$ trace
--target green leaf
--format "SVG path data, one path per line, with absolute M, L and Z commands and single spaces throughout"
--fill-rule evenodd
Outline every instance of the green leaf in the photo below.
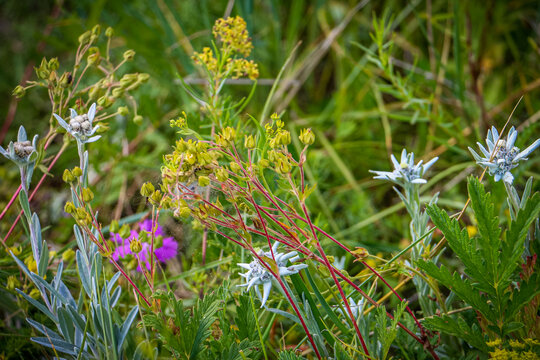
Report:
M 479 290 L 474 288 L 467 279 L 462 279 L 456 271 L 452 276 L 449 271 L 449 270 L 442 266 L 439 268 L 432 262 L 428 262 L 424 260 L 418 260 L 417 265 L 425 271 L 429 275 L 443 284 L 457 295 L 457 296 L 480 312 L 489 320 L 495 323 L 497 320 L 499 314 L 496 314 L 493 309 L 488 303 L 486 298 L 482 295 L 481 295 Z
M 426 318 L 423 323 L 428 328 L 458 337 L 464 340 L 471 345 L 485 352 L 489 351 L 483 335 L 476 325 L 470 326 L 460 317 L 456 320 L 446 315 L 439 317 Z
M 28 223 L 30 223 L 31 215 L 31 213 L 29 205 L 29 201 L 27 195 L 25 191 L 21 189 L 21 191 L 19 193 L 19 201 L 20 203 L 26 218 Z
M 495 215 L 493 202 L 492 202 L 490 193 L 486 193 L 484 187 L 476 177 L 470 177 L 468 181 L 468 189 L 472 207 L 474 211 L 477 222 L 478 231 L 480 236 L 478 239 L 481 255 L 484 260 L 486 265 L 484 271 L 490 279 L 494 279 L 498 277 L 498 273 L 499 251 L 501 243 L 499 221 Z

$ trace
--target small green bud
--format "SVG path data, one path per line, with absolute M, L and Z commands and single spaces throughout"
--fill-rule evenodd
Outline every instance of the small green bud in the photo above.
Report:
M 20 283 L 16 276 L 12 276 L 9 276 L 7 280 L 6 289 L 10 291 L 14 291 L 16 287 L 17 288 L 20 287 Z
M 130 241 L 130 248 L 131 252 L 135 253 L 135 254 L 139 253 L 142 249 L 142 245 L 140 241 L 138 239 L 134 239 Z
M 199 186 L 204 187 L 208 186 L 210 184 L 210 180 L 209 177 L 205 176 L 199 176 L 198 178 L 198 182 Z
M 63 73 L 59 80 L 59 83 L 62 88 L 68 88 L 71 84 L 71 76 L 69 72 L 64 72 L 66 73 Z
M 278 136 L 278 143 L 285 146 L 291 143 L 291 139 L 290 132 L 288 131 L 281 131 Z
M 71 171 L 67 169 L 65 169 L 63 173 L 62 178 L 65 183 L 72 183 L 74 180 L 75 182 L 75 177 Z
M 9 247 L 9 251 L 11 251 L 15 256 L 19 256 L 22 251 L 21 247 L 11 246 L 13 247 Z
M 64 207 L 64 211 L 69 214 L 73 214 L 76 210 L 75 206 L 74 206 L 73 202 L 66 202 L 65 206 Z
M 73 176 L 78 177 L 82 176 L 83 174 L 82 170 L 78 167 L 77 166 L 73 168 L 72 171 Z
M 62 254 L 62 258 L 64 262 L 69 262 L 75 258 L 75 252 L 72 248 L 68 249 Z
M 129 113 L 129 108 L 126 106 L 119 106 L 117 110 L 119 115 L 124 116 L 128 115 Z
M 140 192 L 142 196 L 147 197 L 151 196 L 155 189 L 152 183 L 148 182 L 147 182 L 142 185 Z
M 91 189 L 89 188 L 83 188 L 82 191 L 82 197 L 85 202 L 90 202 L 94 199 L 94 195 Z
M 130 49 L 124 52 L 123 57 L 125 61 L 129 61 L 133 60 L 133 59 L 135 55 L 135 51 Z
M 129 227 L 127 224 L 123 224 L 118 233 L 119 234 L 121 238 L 126 239 L 131 235 L 131 232 Z
M 92 34 L 95 35 L 99 35 L 101 30 L 101 26 L 98 24 L 96 24 L 92 29 Z
M 139 75 L 138 73 L 137 81 L 142 83 L 147 82 L 150 77 L 150 75 L 146 73 L 140 73 Z
M 90 31 L 87 31 L 85 32 L 79 36 L 78 40 L 81 45 L 83 45 L 87 43 L 90 39 L 92 34 Z
M 114 29 L 112 27 L 108 27 L 105 32 L 106 37 L 110 37 L 109 38 L 113 36 L 114 34 Z
M 120 80 L 120 85 L 125 88 L 126 87 L 127 87 L 134 83 L 138 78 L 138 74 L 125 74 Z
M 250 150 L 255 148 L 256 145 L 254 137 L 251 135 L 247 136 L 245 136 L 244 146 L 248 149 Z
M 124 93 L 124 89 L 120 87 L 117 87 L 112 90 L 112 96 L 116 98 L 117 98 L 121 97 Z
M 290 172 L 292 168 L 291 165 L 287 159 L 286 158 L 284 159 L 279 159 L 277 163 L 276 170 L 278 173 L 282 174 L 286 174 Z
M 94 65 L 98 66 L 101 60 L 101 56 L 99 52 L 94 53 L 89 55 L 88 54 L 87 61 L 89 65 Z
M 39 67 L 34 67 L 36 73 L 38 77 L 39 78 L 45 80 L 49 78 L 50 72 L 48 68 L 48 63 L 44 57 Z
M 311 128 L 306 128 L 308 129 L 302 129 L 300 134 L 299 139 L 304 145 L 309 145 L 313 144 L 315 140 L 315 136 Z
M 57 58 L 53 58 L 49 60 L 48 64 L 48 68 L 50 71 L 54 71 L 58 69 L 59 67 L 59 62 Z
M 26 89 L 20 85 L 19 85 L 12 91 L 12 95 L 19 99 L 23 97 L 25 95 L 26 91 Z
M 113 233 L 118 233 L 120 227 L 119 226 L 119 222 L 117 220 L 113 220 L 110 225 L 109 228 L 110 232 Z
M 143 120 L 143 117 L 141 115 L 137 115 L 133 118 L 133 122 L 137 125 L 141 125 Z

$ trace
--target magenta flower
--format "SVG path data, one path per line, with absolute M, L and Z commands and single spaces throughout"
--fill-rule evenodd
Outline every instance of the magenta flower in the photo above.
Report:
M 142 250 L 136 255 L 141 263 L 145 263 L 146 268 L 150 271 L 150 261 L 151 239 L 152 221 L 148 219 L 138 223 L 139 231 L 131 230 L 131 234 L 128 238 L 124 239 L 117 233 L 111 233 L 113 242 L 118 245 L 112 255 L 113 259 L 117 261 L 120 259 L 135 255 L 130 249 L 130 242 L 136 239 L 141 240 Z M 165 233 L 159 223 L 155 231 L 154 249 L 155 259 L 163 263 L 177 255 L 178 247 L 178 243 L 171 237 L 164 237 Z M 137 266 L 137 271 L 142 271 L 140 265 Z M 140 236 L 141 232 L 146 232 L 145 236 Z

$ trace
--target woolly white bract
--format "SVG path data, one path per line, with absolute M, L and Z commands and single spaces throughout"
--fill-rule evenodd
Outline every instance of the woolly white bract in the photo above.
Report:
M 500 138 L 500 136 L 496 128 L 492 127 L 488 132 L 486 139 L 487 150 L 481 143 L 477 142 L 480 150 L 484 157 L 481 156 L 470 147 L 469 150 L 478 164 L 484 168 L 487 168 L 490 175 L 493 175 L 496 182 L 502 179 L 505 183 L 512 184 L 514 178 L 510 171 L 514 168 L 518 166 L 519 161 L 527 160 L 527 156 L 535 150 L 540 144 L 540 139 L 538 139 L 531 145 L 524 150 L 520 152 L 520 149 L 514 146 L 518 133 L 513 126 L 509 131 L 506 140 Z
M 248 290 L 255 285 L 255 290 L 261 302 L 261 308 L 264 306 L 269 296 L 274 278 L 273 274 L 268 271 L 258 259 L 254 259 L 251 263 L 238 263 L 237 265 L 247 270 L 247 273 L 241 273 L 240 275 L 244 277 L 247 283 L 238 286 L 247 286 Z M 302 269 L 306 268 L 308 264 L 300 264 L 287 266 L 288 260 L 292 263 L 298 260 L 299 257 L 295 251 L 288 253 L 278 253 L 277 249 L 280 243 L 276 242 L 272 247 L 274 258 L 273 260 L 271 251 L 265 252 L 261 250 L 258 254 L 261 257 L 267 258 L 270 262 L 275 260 L 277 267 L 279 276 L 285 276 L 298 273 Z M 262 296 L 258 286 L 263 284 L 263 291 Z

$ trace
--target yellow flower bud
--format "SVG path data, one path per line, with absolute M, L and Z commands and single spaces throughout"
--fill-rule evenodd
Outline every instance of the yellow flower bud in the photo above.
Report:
M 147 197 L 151 196 L 155 190 L 155 189 L 152 183 L 148 182 L 147 182 L 142 185 L 140 192 L 142 196 Z
M 141 242 L 137 239 L 132 239 L 130 243 L 130 249 L 133 253 L 137 254 L 138 253 L 142 250 L 142 246 Z
M 83 172 L 82 171 L 79 167 L 74 167 L 72 170 L 72 172 L 73 176 L 78 177 L 82 176 Z
M 309 145 L 313 144 L 315 140 L 315 136 L 311 128 L 307 128 L 309 129 L 302 129 L 299 137 L 300 141 L 305 145 Z
M 35 260 L 34 260 L 32 256 L 28 256 L 24 261 L 27 267 L 30 272 L 37 272 L 37 264 Z
M 29 295 L 31 298 L 36 299 L 36 300 L 40 298 L 41 294 L 39 290 L 35 288 L 33 289 L 32 289 Z
M 140 73 L 139 75 L 138 73 L 137 81 L 143 83 L 149 80 L 150 76 L 149 74 L 145 73 Z
M 156 190 L 151 194 L 150 198 L 151 202 L 155 204 L 159 204 L 160 203 L 163 196 L 160 190 Z
M 178 208 L 178 213 L 180 217 L 186 218 L 190 216 L 191 215 L 191 211 L 189 207 L 186 206 Z
M 74 250 L 70 248 L 63 252 L 62 256 L 62 260 L 65 262 L 69 262 L 73 260 L 75 257 L 75 252 Z
M 90 40 L 92 33 L 89 31 L 87 31 L 80 35 L 78 39 L 79 43 L 84 44 L 85 44 Z
M 57 58 L 53 58 L 49 60 L 48 64 L 48 68 L 50 71 L 54 71 L 58 69 L 59 67 L 59 62 Z
M 221 182 L 225 182 L 228 179 L 229 175 L 227 170 L 222 168 L 220 169 L 218 169 L 215 173 L 216 179 Z
M 266 159 L 260 159 L 259 162 L 259 166 L 262 168 L 267 168 L 269 165 L 269 161 Z
M 292 168 L 290 163 L 289 163 L 288 159 L 284 158 L 278 160 L 276 168 L 276 171 L 281 174 L 286 174 L 290 172 Z
M 117 87 L 112 90 L 112 96 L 116 98 L 117 98 L 121 97 L 124 93 L 124 89 L 120 87 Z
M 101 26 L 98 24 L 96 24 L 92 29 L 92 34 L 97 35 L 99 35 L 101 30 Z
M 63 181 L 67 183 L 72 183 L 74 180 L 75 182 L 75 177 L 71 171 L 67 169 L 65 169 L 62 176 Z
M 89 202 L 93 200 L 94 199 L 94 195 L 91 189 L 89 188 L 83 188 L 82 191 L 82 197 L 84 201 L 85 202 Z
M 235 162 L 230 162 L 230 167 L 233 172 L 238 173 L 241 171 L 241 168 L 239 164 Z
M 210 184 L 210 180 L 209 177 L 205 176 L 199 176 L 198 178 L 198 182 L 199 186 L 204 187 L 209 185 Z
M 247 136 L 245 136 L 244 147 L 245 145 L 246 149 L 254 149 L 256 145 L 254 137 L 251 135 Z
M 20 283 L 17 277 L 13 276 L 9 276 L 7 280 L 7 282 L 6 286 L 7 290 L 12 291 L 16 288 L 20 286 Z
M 19 247 L 11 246 L 13 247 L 9 247 L 9 251 L 10 251 L 16 256 L 21 255 L 19 254 L 23 251 L 22 250 L 20 246 Z
M 73 213 L 76 209 L 76 208 L 73 203 L 74 202 L 66 202 L 65 206 L 64 207 L 64 211 L 69 214 L 73 214 Z

